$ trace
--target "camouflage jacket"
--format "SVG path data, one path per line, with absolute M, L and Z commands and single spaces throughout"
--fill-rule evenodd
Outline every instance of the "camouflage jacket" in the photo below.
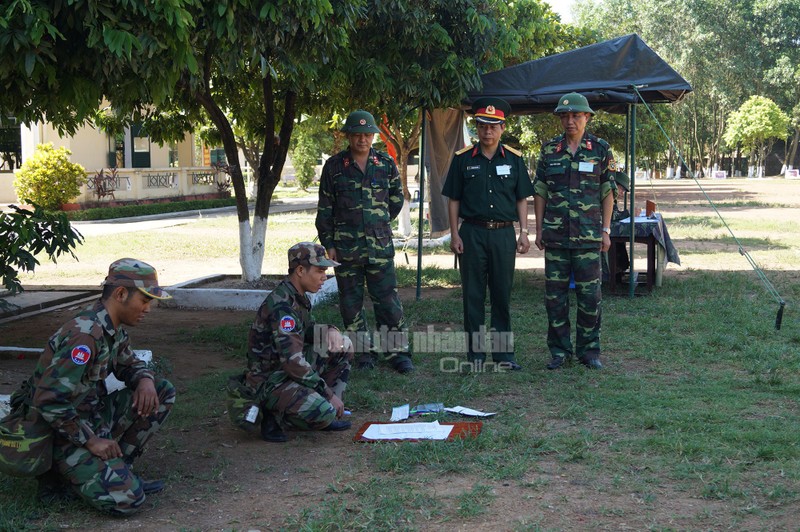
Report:
M 264 382 L 276 386 L 289 379 L 315 390 L 328 399 L 333 396 L 333 391 L 305 358 L 305 350 L 313 347 L 315 340 L 315 329 L 320 335 L 321 348 L 319 356 L 327 356 L 326 344 L 327 332 L 326 327 L 317 327 L 311 314 L 311 304 L 306 295 L 298 292 L 287 277 L 268 295 L 259 308 L 255 320 L 250 329 L 248 341 L 248 370 L 246 376 L 247 385 L 256 390 Z
M 614 172 L 616 168 L 608 142 L 586 132 L 574 157 L 568 150 L 566 140 L 563 134 L 543 145 L 537 166 L 534 184 L 535 193 L 546 200 L 543 220 L 536 222 L 542 224 L 542 240 L 545 246 L 562 248 L 585 249 L 598 248 L 602 241 L 602 199 L 611 192 Z
M 53 426 L 57 433 L 77 446 L 83 446 L 92 436 L 109 437 L 112 427 L 105 426 L 99 411 L 107 393 L 104 380 L 111 372 L 130 389 L 135 389 L 140 379 L 145 378 L 153 379 L 153 372 L 146 367 L 146 363 L 136 358 L 130 348 L 128 335 L 122 327 L 115 328 L 111 319 L 102 301 L 98 301 L 61 327 L 50 339 L 38 362 L 33 375 L 12 397 L 11 404 L 26 404 L 36 409 L 42 417 Z
M 400 212 L 404 199 L 397 167 L 392 159 L 383 153 L 370 148 L 366 172 L 362 172 L 354 163 L 349 149 L 327 159 L 321 174 L 316 225 L 320 242 L 326 249 L 336 248 L 338 262 L 364 261 L 374 263 L 395 257 L 390 223 Z

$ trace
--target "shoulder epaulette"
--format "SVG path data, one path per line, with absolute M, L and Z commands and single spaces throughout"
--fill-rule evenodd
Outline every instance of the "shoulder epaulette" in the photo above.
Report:
M 522 152 L 510 146 L 506 145 L 503 145 L 504 149 L 519 157 L 523 157 Z
M 468 151 L 472 150 L 473 146 L 471 145 L 469 146 L 467 146 L 462 149 L 457 151 L 455 154 L 456 155 L 460 155 L 467 152 Z

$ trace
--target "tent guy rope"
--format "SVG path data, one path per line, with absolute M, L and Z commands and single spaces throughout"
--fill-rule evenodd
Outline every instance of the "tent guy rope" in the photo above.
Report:
M 650 107 L 641 95 L 639 91 L 640 86 L 632 85 L 633 89 L 665 137 L 683 165 L 687 167 L 687 173 L 694 181 L 702 192 L 706 199 L 713 209 L 738 246 L 738 251 L 748 262 L 754 270 L 770 295 L 778 302 L 779 306 L 776 318 L 775 325 L 776 329 L 780 330 L 785 305 L 785 301 L 780 295 L 765 273 L 759 266 L 742 244 L 733 232 L 719 211 L 698 180 L 695 174 L 687 164 L 682 155 L 655 115 Z

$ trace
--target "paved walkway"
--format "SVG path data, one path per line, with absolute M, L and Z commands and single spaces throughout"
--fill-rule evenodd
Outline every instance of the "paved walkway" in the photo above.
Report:
M 106 234 L 150 230 L 193 223 L 203 219 L 229 215 L 236 212 L 235 206 L 212 209 L 176 212 L 109 220 L 85 221 L 77 221 L 72 224 L 85 236 L 96 236 Z M 316 208 L 317 202 L 316 198 L 305 197 L 301 198 L 289 198 L 272 202 L 269 213 L 276 213 L 312 210 Z M 251 203 L 250 207 L 251 213 L 254 207 Z

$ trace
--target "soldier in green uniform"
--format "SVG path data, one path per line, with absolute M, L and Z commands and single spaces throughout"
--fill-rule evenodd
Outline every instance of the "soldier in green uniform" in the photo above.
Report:
M 499 142 L 505 127 L 505 117 L 511 110 L 508 103 L 498 98 L 479 98 L 473 103 L 472 110 L 477 126 L 479 142 L 456 153 L 449 170 L 442 194 L 449 198 L 448 210 L 451 233 L 451 250 L 459 256 L 463 295 L 464 327 L 468 337 L 468 359 L 479 370 L 485 360 L 487 350 L 491 350 L 493 361 L 508 369 L 521 370 L 515 359 L 511 329 L 510 300 L 515 264 L 515 252 L 525 254 L 530 248 L 527 223 L 527 198 L 534 193 L 528 171 L 520 152 Z M 486 332 L 484 308 L 487 284 L 489 288 L 491 305 L 490 334 Z M 515 237 L 515 221 L 520 221 L 519 238 Z M 463 222 L 459 228 L 459 217 Z
M 243 375 L 229 382 L 229 412 L 240 427 L 255 432 L 260 418 L 260 434 L 266 442 L 286 442 L 287 438 L 281 427 L 281 422 L 305 430 L 339 431 L 350 429 L 350 422 L 339 420 L 344 412 L 342 397 L 347 384 L 353 353 L 352 342 L 334 326 L 314 323 L 311 313 L 311 304 L 305 292 L 316 293 L 327 279 L 326 268 L 340 264 L 326 257 L 325 250 L 321 245 L 308 242 L 301 242 L 291 247 L 288 252 L 289 274 L 266 298 L 260 307 L 249 334 L 248 345 L 248 369 Z
M 584 131 L 593 113 L 585 97 L 577 93 L 570 93 L 561 97 L 555 111 L 564 129 L 564 133 L 543 145 L 536 169 L 534 207 L 537 224 L 535 245 L 545 251 L 545 292 L 548 329 L 547 342 L 551 356 L 547 369 L 559 369 L 573 354 L 569 316 L 569 275 L 574 274 L 577 305 L 575 354 L 581 363 L 592 369 L 601 369 L 600 348 L 601 254 L 610 248 L 610 229 L 613 201 L 612 187 L 616 168 L 608 142 Z
M 413 372 L 402 305 L 397 292 L 391 222 L 400 212 L 404 199 L 398 171 L 394 161 L 387 155 L 372 148 L 374 134 L 380 132 L 371 113 L 361 110 L 350 113 L 342 130 L 347 136 L 350 147 L 326 160 L 321 177 L 316 225 L 320 242 L 326 248 L 330 258 L 341 263 L 335 270 L 340 301 L 340 310 L 345 328 L 349 334 L 356 338 L 356 350 L 360 355 L 356 365 L 360 369 L 374 368 L 378 351 L 383 352 L 392 368 L 402 374 Z M 376 324 L 381 333 L 370 340 L 363 303 L 365 283 L 374 307 Z
M 11 398 L 12 409 L 31 409 L 52 426 L 55 436 L 53 448 L 53 469 L 39 478 L 39 499 L 49 503 L 66 494 L 63 490 L 66 481 L 77 495 L 95 508 L 117 515 L 132 514 L 144 503 L 146 494 L 158 492 L 164 487 L 163 481 L 145 481 L 132 472 L 132 461 L 141 454 L 145 444 L 162 425 L 175 401 L 175 389 L 169 381 L 158 377 L 131 351 L 128 335 L 123 326 L 136 326 L 150 310 L 151 300 L 171 297 L 158 286 L 156 270 L 142 261 L 126 258 L 111 263 L 100 299 L 64 325 L 51 337 L 32 375 Z M 127 387 L 107 394 L 105 379 L 111 372 Z

